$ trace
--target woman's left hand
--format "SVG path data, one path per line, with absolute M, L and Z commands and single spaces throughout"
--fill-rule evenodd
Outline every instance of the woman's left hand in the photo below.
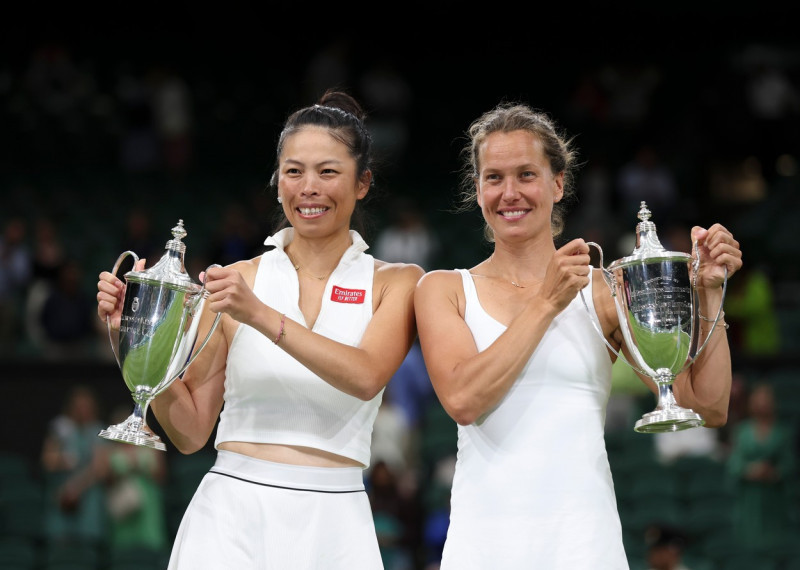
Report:
M 739 247 L 739 243 L 725 227 L 717 223 L 707 229 L 697 226 L 693 227 L 691 233 L 692 242 L 697 242 L 697 248 L 700 261 L 697 279 L 697 287 L 711 289 L 721 287 L 726 277 L 725 271 L 727 267 L 727 279 L 742 267 L 742 253 Z
M 204 277 L 209 296 L 207 301 L 208 307 L 211 311 L 225 313 L 237 321 L 245 323 L 253 316 L 253 305 L 259 302 L 256 296 L 246 282 L 240 272 L 229 267 L 217 267 L 208 268 L 207 273 L 201 275 L 201 281 Z

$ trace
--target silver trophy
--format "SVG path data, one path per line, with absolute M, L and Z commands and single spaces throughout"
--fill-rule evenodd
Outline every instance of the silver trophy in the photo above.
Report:
M 126 287 L 119 331 L 115 333 L 108 318 L 107 323 L 112 350 L 134 402 L 133 412 L 126 420 L 101 431 L 98 435 L 107 439 L 149 447 L 164 451 L 166 447 L 159 437 L 146 424 L 146 414 L 151 401 L 181 375 L 205 346 L 216 328 L 221 316 L 217 314 L 205 338 L 192 353 L 198 333 L 198 325 L 208 293 L 204 285 L 195 284 L 185 271 L 184 258 L 186 246 L 181 240 L 187 235 L 181 219 L 172 230 L 173 238 L 166 243 L 164 256 L 148 270 L 135 270 L 140 257 L 132 251 L 126 251 L 118 257 L 112 272 L 115 276 L 123 260 L 130 255 L 134 260 L 134 269 L 125 274 Z
M 691 365 L 707 344 L 721 316 L 727 282 L 727 269 L 722 292 L 722 301 L 710 331 L 701 346 L 699 342 L 699 326 L 698 299 L 695 282 L 700 264 L 694 243 L 695 254 L 665 251 L 657 236 L 655 224 L 650 221 L 651 213 L 642 201 L 636 233 L 636 245 L 631 255 L 614 261 L 607 269 L 603 267 L 603 251 L 595 242 L 586 242 L 599 250 L 601 270 L 613 297 L 625 343 L 635 363 L 630 362 L 607 342 L 598 324 L 591 321 L 611 351 L 640 374 L 653 378 L 658 387 L 658 399 L 656 409 L 645 414 L 635 423 L 634 430 L 643 433 L 673 432 L 704 425 L 705 421 L 699 414 L 678 404 L 673 393 L 673 382 L 676 376 Z

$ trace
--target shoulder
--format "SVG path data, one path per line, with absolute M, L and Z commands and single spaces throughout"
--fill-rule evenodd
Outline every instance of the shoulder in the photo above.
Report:
M 257 272 L 262 256 L 259 256 L 248 260 L 242 260 L 232 263 L 228 267 L 237 271 L 249 282 L 252 282 Z
M 460 272 L 456 270 L 433 270 L 426 273 L 420 278 L 417 284 L 417 289 L 427 292 L 444 291 L 455 289 L 461 289 L 462 277 Z
M 391 263 L 375 259 L 374 262 L 376 279 L 381 281 L 406 283 L 415 286 L 420 278 L 424 275 L 424 271 L 419 265 L 411 263 L 399 263 L 395 262 Z

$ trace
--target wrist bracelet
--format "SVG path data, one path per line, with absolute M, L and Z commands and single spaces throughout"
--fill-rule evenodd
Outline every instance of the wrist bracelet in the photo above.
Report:
M 286 316 L 285 314 L 281 314 L 281 318 L 280 327 L 279 331 L 273 343 L 277 345 L 281 339 L 282 337 L 286 336 L 285 327 L 285 322 Z
M 724 326 L 725 330 L 729 329 L 730 325 L 724 320 L 725 314 L 724 309 L 719 316 L 719 320 L 717 324 Z M 698 310 L 698 315 L 703 321 L 714 323 L 716 319 L 711 319 L 705 316 Z

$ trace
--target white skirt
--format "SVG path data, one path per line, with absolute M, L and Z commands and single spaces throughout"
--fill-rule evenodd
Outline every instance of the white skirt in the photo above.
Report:
M 251 570 L 379 570 L 383 569 L 371 508 L 365 491 L 362 468 L 324 468 L 297 466 L 266 461 L 226 451 L 219 451 L 215 464 L 202 480 L 182 519 L 171 554 L 168 570 L 228 569 Z

